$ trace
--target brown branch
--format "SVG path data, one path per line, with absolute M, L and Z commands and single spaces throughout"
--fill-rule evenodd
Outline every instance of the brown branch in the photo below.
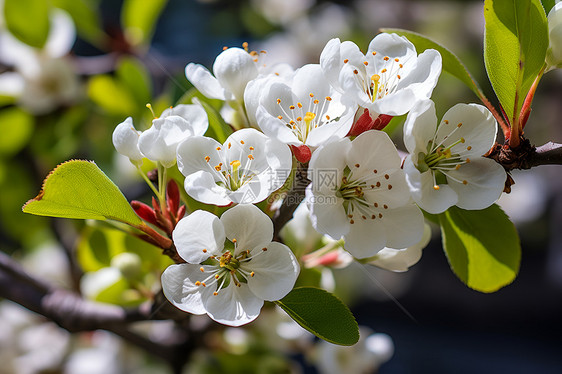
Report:
M 20 264 L 4 253 L 0 251 L 0 297 L 16 302 L 22 306 L 51 320 L 70 332 L 90 331 L 100 329 L 112 332 L 131 343 L 168 362 L 178 373 L 187 360 L 190 352 L 194 350 L 195 343 L 186 330 L 178 329 L 178 337 L 171 337 L 169 344 L 158 343 L 129 330 L 128 326 L 131 322 L 164 318 L 172 318 L 178 320 L 186 320 L 186 313 L 180 313 L 165 299 L 160 298 L 158 308 L 147 304 L 134 309 L 126 309 L 118 306 L 90 301 L 84 299 L 74 292 L 54 287 L 27 274 Z
M 305 192 L 306 188 L 310 182 L 307 175 L 308 164 L 304 164 L 298 163 L 297 169 L 295 173 L 295 176 L 292 187 L 285 197 L 279 209 L 275 213 L 273 217 L 274 229 L 274 240 L 280 241 L 279 233 L 283 226 L 293 217 L 293 213 L 303 200 L 305 196 Z

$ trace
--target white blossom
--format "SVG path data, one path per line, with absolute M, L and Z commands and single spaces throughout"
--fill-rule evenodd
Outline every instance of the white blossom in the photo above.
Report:
M 285 182 L 290 173 L 292 165 L 292 156 L 288 147 L 275 139 L 271 139 L 254 129 L 242 129 L 235 132 L 227 138 L 223 145 L 211 138 L 200 136 L 190 137 L 179 145 L 177 154 L 178 160 L 178 168 L 186 178 L 185 183 L 186 192 L 195 199 L 204 203 L 224 206 L 233 203 L 256 203 L 264 200 L 274 191 L 280 188 Z
M 142 132 L 136 130 L 130 117 L 116 127 L 113 133 L 112 140 L 117 151 L 130 159 L 132 163 L 137 165 L 141 163 L 144 157 L 156 162 L 160 162 L 164 167 L 170 167 L 175 164 L 177 147 L 180 142 L 190 137 L 203 135 L 209 126 L 206 111 L 198 104 L 182 105 L 171 107 L 163 111 L 160 117 L 154 119 L 150 128 Z
M 370 42 L 367 53 L 363 54 L 357 45 L 349 41 L 342 42 L 336 38 L 329 41 L 326 45 L 320 57 L 320 64 L 328 81 L 341 93 L 345 99 L 356 103 L 361 107 L 369 110 L 372 117 L 376 118 L 377 114 L 383 114 L 395 116 L 405 114 L 419 101 L 430 97 L 441 72 L 441 56 L 436 50 L 428 49 L 418 56 L 414 45 L 405 38 L 394 34 L 383 33 L 378 35 Z
M 351 127 L 356 108 L 343 105 L 340 101 L 340 96 L 328 83 L 324 78 L 319 64 L 310 64 L 299 68 L 290 79 L 281 80 L 277 78 L 265 83 L 265 88 L 261 92 L 261 98 L 256 112 L 257 124 L 267 136 L 273 137 L 287 144 L 298 146 L 304 145 L 315 148 L 327 142 L 345 137 Z
M 418 104 L 409 114 L 404 126 L 404 142 L 409 154 L 404 163 L 406 178 L 414 200 L 422 209 L 434 214 L 440 213 L 454 205 L 464 209 L 474 210 L 483 209 L 494 203 L 499 197 L 504 188 L 506 174 L 502 166 L 491 159 L 482 156 L 489 151 L 495 141 L 497 130 L 497 123 L 487 108 L 476 104 L 457 104 L 447 111 L 438 126 L 434 103 L 430 99 Z
M 179 222 L 173 233 L 173 240 L 180 256 L 189 263 L 172 265 L 166 269 L 162 275 L 163 292 L 170 302 L 181 310 L 197 315 L 206 314 L 217 322 L 232 326 L 239 326 L 253 321 L 259 314 L 264 301 L 274 301 L 283 298 L 293 287 L 300 270 L 297 260 L 288 247 L 280 243 L 271 242 L 273 235 L 273 224 L 267 215 L 250 203 L 236 206 L 227 211 L 219 218 L 207 211 L 196 211 Z
M 396 148 L 386 133 L 374 129 L 360 134 L 352 141 L 347 138 L 327 144 L 315 151 L 310 161 L 308 175 L 312 182 L 307 189 L 312 221 L 315 229 L 337 240 L 343 237 L 345 241 L 344 248 L 357 258 L 362 259 L 373 256 L 385 247 L 396 248 L 406 248 L 420 241 L 423 233 L 423 216 L 419 208 L 412 202 L 403 172 L 400 168 L 401 161 Z

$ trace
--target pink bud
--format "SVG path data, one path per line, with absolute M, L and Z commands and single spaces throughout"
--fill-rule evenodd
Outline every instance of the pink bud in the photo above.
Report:
M 154 225 L 157 225 L 157 220 L 156 215 L 153 209 L 149 206 L 139 201 L 134 200 L 130 203 L 132 207 L 136 214 L 144 220 Z
M 312 152 L 308 146 L 304 145 L 296 146 L 292 145 L 290 146 L 296 159 L 303 164 L 308 162 L 310 160 Z

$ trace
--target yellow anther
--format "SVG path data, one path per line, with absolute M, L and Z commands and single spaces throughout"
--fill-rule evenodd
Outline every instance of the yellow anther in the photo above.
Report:
M 200 267 L 200 271 L 203 272 L 204 272 L 204 268 L 202 267 Z
M 280 114 L 277 118 L 280 120 L 284 119 L 283 118 Z
M 401 79 L 401 77 L 398 73 L 397 78 L 400 79 Z
M 245 51 L 248 51 L 248 42 L 243 42 L 242 45 Z
M 368 62 L 366 60 L 364 63 L 365 66 L 368 66 Z
M 465 148 L 469 151 L 473 148 L 471 146 L 467 146 L 467 148 Z
M 313 95 L 315 94 L 311 93 L 309 95 L 311 98 L 315 96 Z
M 386 73 L 387 71 L 386 67 L 385 69 L 383 69 L 382 68 L 381 73 Z
M 374 56 L 378 53 L 375 51 L 373 51 L 372 54 Z
M 437 185 L 435 185 L 434 184 L 433 189 L 437 191 L 438 190 L 441 188 Z
M 293 106 L 292 104 L 289 108 L 289 109 L 294 110 L 295 108 L 294 104 Z
M 210 161 L 210 157 L 209 156 L 205 156 L 205 161 L 208 162 Z
M 299 108 L 302 108 L 302 103 L 298 102 L 297 105 Z
M 320 101 L 316 99 L 312 102 L 315 104 L 318 104 L 319 102 Z
M 378 82 L 380 79 L 380 75 L 376 74 L 375 74 L 371 76 L 371 80 L 374 82 Z
M 307 122 L 308 123 L 313 120 L 316 116 L 316 114 L 311 112 L 307 112 L 304 119 L 306 123 Z
M 343 61 L 344 63 L 348 63 L 349 60 L 348 59 L 344 59 Z
M 331 117 L 328 115 L 326 115 L 326 119 L 329 120 L 330 120 Z
M 280 104 L 281 103 L 281 99 L 278 98 L 277 100 L 277 104 Z
M 216 150 L 219 151 L 221 150 L 221 147 L 217 147 Z
M 325 99 L 327 101 L 332 101 L 332 98 L 330 96 L 326 96 Z
M 201 282 L 200 281 L 196 281 L 195 284 L 196 286 L 200 286 L 201 284 Z
M 241 145 L 242 144 L 244 144 L 246 143 L 242 140 L 240 140 Z
M 462 123 L 458 123 L 457 127 L 459 127 L 459 129 L 462 125 Z
M 467 180 L 463 180 L 462 182 L 465 186 L 466 184 L 467 186 L 468 182 Z
M 395 62 L 399 62 L 399 58 L 395 58 L 394 60 Z
M 459 170 L 461 166 L 462 165 L 458 164 L 455 166 L 455 170 Z
M 386 61 L 390 60 L 389 59 L 388 55 L 387 57 L 386 55 L 383 59 Z
M 403 68 L 403 64 L 399 64 L 399 68 Z
M 203 253 L 207 253 L 207 249 L 203 249 L 203 251 L 202 249 Z
M 220 172 L 221 170 L 221 165 L 217 165 L 216 167 L 215 165 L 215 169 Z
M 232 169 L 237 169 L 239 166 L 240 168 L 241 162 L 238 160 L 234 160 L 229 164 L 234 168 Z
M 254 156 L 250 154 L 249 156 L 248 154 L 248 159 L 253 160 L 254 160 Z
M 465 139 L 462 137 L 461 136 L 460 141 L 461 143 L 465 143 Z
M 228 47 L 227 46 L 223 46 L 222 50 L 223 48 L 223 52 L 224 51 L 228 49 Z
M 252 271 L 250 274 L 251 277 L 254 277 L 255 276 L 255 272 Z
M 298 121 L 302 121 L 302 117 L 297 117 L 296 120 Z
M 253 151 L 254 149 L 253 145 L 252 147 L 251 145 L 249 148 L 250 151 Z
M 353 73 L 357 75 L 358 74 L 358 70 L 356 68 L 355 70 L 354 68 Z
M 231 147 L 231 143 L 229 141 L 228 145 L 228 149 L 232 148 Z
M 444 120 L 444 124 L 448 124 L 450 122 L 448 120 Z

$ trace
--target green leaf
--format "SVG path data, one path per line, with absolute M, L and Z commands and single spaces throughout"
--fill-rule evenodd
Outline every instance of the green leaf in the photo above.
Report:
M 110 219 L 118 221 L 134 226 L 138 226 L 144 224 L 135 213 L 117 186 L 92 162 L 80 160 L 72 160 L 64 163 L 55 168 L 46 178 L 41 191 L 38 196 L 26 203 L 23 208 L 24 212 L 36 215 L 80 219 L 94 219 L 101 220 Z
M 49 5 L 47 0 L 4 0 L 4 17 L 6 26 L 10 33 L 24 43 L 33 47 L 42 48 L 47 40 L 50 26 L 49 21 Z
M 399 35 L 404 36 L 415 45 L 417 52 L 420 53 L 428 49 L 434 49 L 440 52 L 442 59 L 442 67 L 444 71 L 452 75 L 460 80 L 470 88 L 478 97 L 482 96 L 481 90 L 475 80 L 464 65 L 457 56 L 445 47 L 430 39 L 418 33 L 401 29 L 385 28 L 380 30 L 389 33 L 395 33 Z
M 485 21 L 484 58 L 487 73 L 493 88 L 509 120 L 513 124 L 517 119 L 526 95 L 545 62 L 545 57 L 549 42 L 547 21 L 544 10 L 539 0 L 486 0 L 484 8 Z
M 469 287 L 481 292 L 493 292 L 511 283 L 518 273 L 521 257 L 521 249 L 517 232 L 513 224 L 499 207 L 495 204 L 486 209 L 475 211 L 463 210 L 454 206 L 439 216 L 441 227 L 443 246 L 453 272 Z
M 2 135 L 0 138 L 0 156 L 11 155 L 15 154 L 21 150 L 27 143 L 33 133 L 34 125 L 34 120 L 32 116 L 26 112 L 16 107 L 11 107 L 0 111 L 0 132 Z
M 541 2 L 545 11 L 546 14 L 548 15 L 548 14 L 554 6 L 556 1 L 554 0 L 541 0 Z
M 301 326 L 318 337 L 331 343 L 342 345 L 354 345 L 359 339 L 359 334 L 358 325 L 351 311 L 337 297 L 326 291 L 318 288 L 307 287 L 295 288 L 286 296 L 281 300 L 275 302 L 280 307 Z
M 120 60 L 116 73 L 119 80 L 127 88 L 131 95 L 136 101 L 137 105 L 142 107 L 150 101 L 151 97 L 151 80 L 148 72 L 142 63 L 137 59 L 129 57 L 126 57 Z
M 97 75 L 90 79 L 88 87 L 88 96 L 98 105 L 111 114 L 129 116 L 137 111 L 138 107 L 136 103 L 135 98 L 124 83 L 108 75 Z
M 123 4 L 121 15 L 121 20 L 128 41 L 133 45 L 147 44 L 152 36 L 155 25 L 158 18 L 166 4 L 168 0 L 153 0 L 149 1 L 143 0 L 125 0 Z

